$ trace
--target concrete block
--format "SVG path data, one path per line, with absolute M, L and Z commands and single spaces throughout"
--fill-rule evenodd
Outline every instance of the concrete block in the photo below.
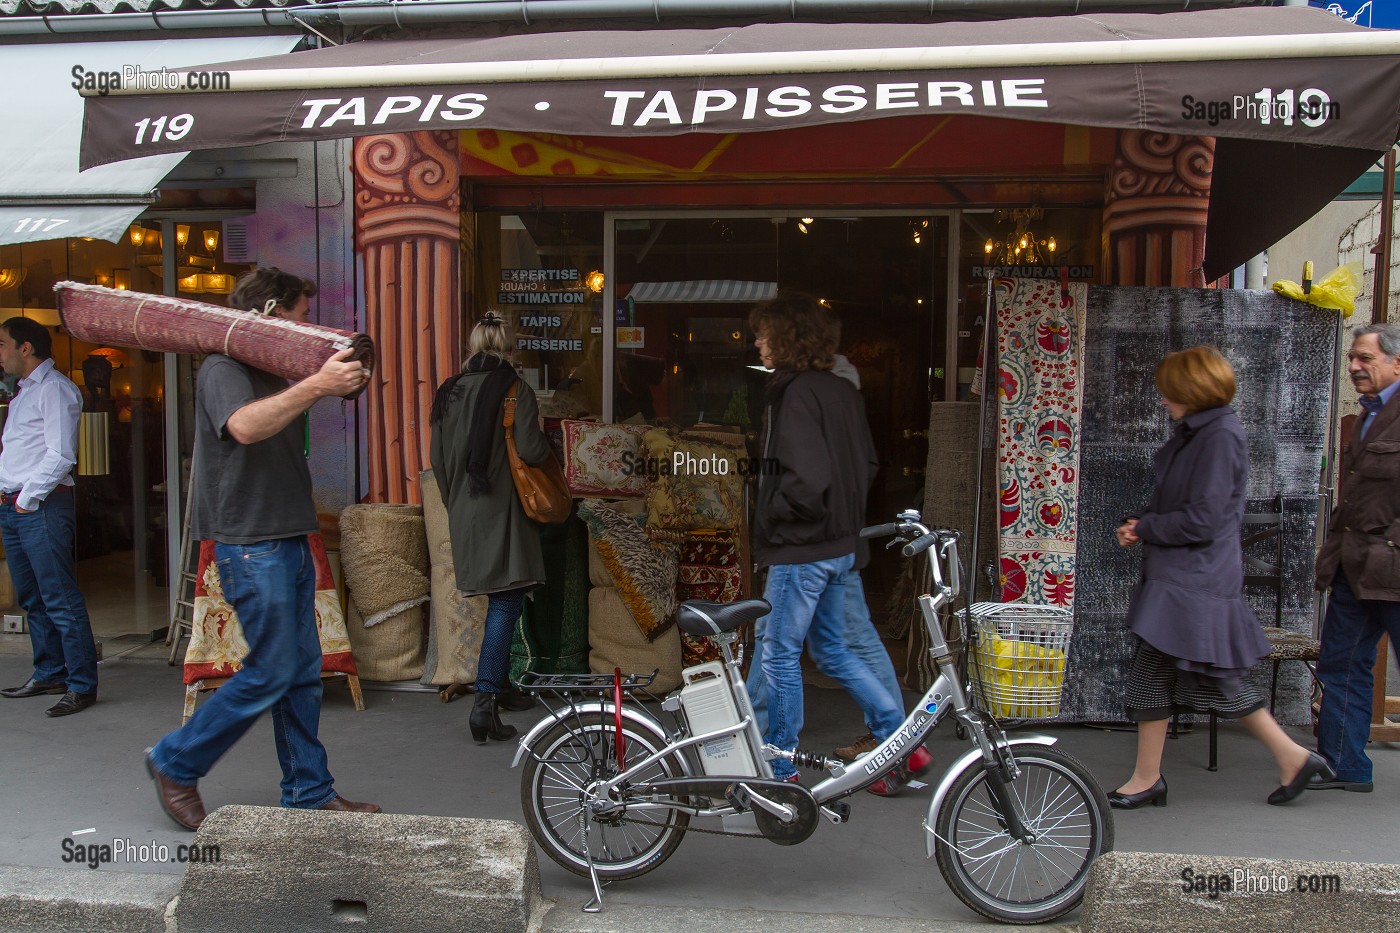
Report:
M 179 876 L 163 874 L 145 874 L 103 870 L 95 871 L 80 867 L 58 869 L 16 866 L 0 866 L 0 929 L 10 933 L 52 933 L 56 931 L 120 930 L 126 933 L 167 933 L 166 912 L 179 890 Z
M 1163 930 L 1188 930 L 1194 933 L 1261 933 L 1277 931 L 1345 930 L 1349 933 L 1394 933 L 1400 913 L 1400 865 L 1347 862 L 1288 860 L 1132 852 L 1109 852 L 1092 866 L 1081 914 L 1081 933 L 1156 933 Z
M 187 865 L 176 916 L 180 933 L 296 933 L 327 930 L 387 933 L 524 933 L 540 903 L 538 864 L 531 839 L 523 825 L 508 821 L 387 814 L 366 814 L 228 805 L 209 815 L 196 836 L 197 845 L 217 845 L 219 860 Z

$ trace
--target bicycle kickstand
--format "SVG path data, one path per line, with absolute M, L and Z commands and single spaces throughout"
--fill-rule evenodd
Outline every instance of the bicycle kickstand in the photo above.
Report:
M 594 894 L 593 899 L 582 908 L 582 912 L 595 913 L 601 910 L 603 898 L 602 889 L 594 862 L 589 841 L 591 822 L 588 817 L 587 808 L 581 807 L 579 811 L 579 818 L 582 842 Z

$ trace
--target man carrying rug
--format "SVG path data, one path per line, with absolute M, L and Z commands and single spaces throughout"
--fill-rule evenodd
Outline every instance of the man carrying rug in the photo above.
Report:
M 76 385 L 54 367 L 51 357 L 51 336 L 43 324 L 16 316 L 0 326 L 0 362 L 6 372 L 18 378 L 19 393 L 11 403 L 3 434 L 3 450 L 0 454 L 0 529 L 18 603 L 27 612 L 35 672 L 25 684 L 0 691 L 8 699 L 60 693 L 63 697 L 46 711 L 49 717 L 67 716 L 92 706 L 97 698 L 96 650 L 86 606 L 76 580 L 74 551 L 75 513 L 72 472 L 76 462 L 76 443 L 82 400 Z
M 1342 450 L 1338 503 L 1331 516 L 1327 537 L 1317 557 L 1316 586 L 1331 591 L 1323 627 L 1317 674 L 1324 690 L 1318 724 L 1318 751 L 1334 766 L 1335 780 L 1313 780 L 1308 789 L 1339 789 L 1356 792 L 1372 792 L 1372 764 L 1364 749 L 1370 733 L 1375 662 L 1380 635 L 1388 634 L 1392 645 L 1400 644 L 1400 399 L 1400 324 L 1377 324 L 1355 328 L 1347 366 L 1364 411 Z
M 302 414 L 320 398 L 348 395 L 369 379 L 369 373 L 346 350 L 333 355 L 317 373 L 291 386 L 281 379 L 217 353 L 209 355 L 200 367 L 196 393 L 196 431 L 191 485 L 193 538 L 213 541 L 223 593 L 239 617 L 249 647 L 241 668 L 180 728 L 166 735 L 146 755 L 146 766 L 155 782 L 161 807 L 178 825 L 194 831 L 206 818 L 196 784 L 265 711 L 271 711 L 278 757 L 283 771 L 281 802 L 286 807 L 378 813 L 379 805 L 347 801 L 335 792 L 325 750 L 317 735 L 321 702 L 321 649 L 315 618 L 315 568 L 307 537 L 319 528 L 304 451 Z M 304 323 L 314 284 L 270 267 L 242 276 L 231 298 L 231 306 Z

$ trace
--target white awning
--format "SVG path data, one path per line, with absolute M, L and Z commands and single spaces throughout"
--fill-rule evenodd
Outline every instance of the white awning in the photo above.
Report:
M 159 182 L 188 153 L 171 153 L 78 171 L 78 160 L 84 102 L 74 85 L 81 80 L 110 81 L 113 74 L 135 83 L 139 71 L 148 82 L 163 69 L 187 68 L 204 62 L 241 60 L 287 53 L 300 41 L 298 36 L 249 37 L 13 45 L 0 48 L 0 81 L 12 89 L 5 132 L 0 138 L 0 245 L 77 236 L 115 241 L 148 204 Z
M 642 282 L 634 285 L 627 296 L 636 302 L 689 303 L 736 303 L 753 304 L 773 297 L 777 291 L 777 283 L 731 280 L 693 280 L 665 282 Z

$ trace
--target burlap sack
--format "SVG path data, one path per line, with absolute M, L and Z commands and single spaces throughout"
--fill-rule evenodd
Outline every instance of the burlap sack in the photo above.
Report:
M 348 506 L 341 514 L 341 559 L 348 591 L 347 630 L 362 679 L 396 681 L 417 679 L 422 674 L 426 647 L 423 604 L 429 600 L 428 549 L 421 507 L 409 505 L 365 504 Z
M 589 614 L 590 670 L 595 673 L 612 673 L 615 667 L 626 673 L 650 674 L 654 669 L 659 672 L 651 688 L 653 692 L 662 693 L 680 686 L 682 655 L 678 629 L 673 625 L 652 642 L 647 641 L 617 590 L 612 587 L 596 587 L 589 592 Z
M 374 681 L 394 681 L 413 680 L 419 677 L 423 669 L 425 647 L 423 633 L 423 613 L 421 607 L 415 607 L 388 618 L 374 626 L 366 628 L 353 594 L 348 599 L 346 611 L 346 627 L 360 679 Z
M 457 588 L 447 513 L 433 472 L 430 468 L 420 474 L 430 569 L 430 603 L 428 643 L 421 683 L 440 686 L 456 683 L 473 683 L 476 677 L 488 603 L 487 596 L 466 597 Z

